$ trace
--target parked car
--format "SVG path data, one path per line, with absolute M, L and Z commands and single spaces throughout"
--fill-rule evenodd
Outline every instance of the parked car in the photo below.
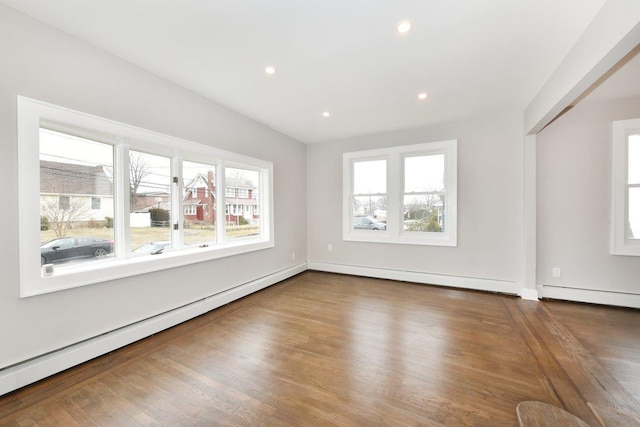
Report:
M 60 238 L 49 241 L 41 245 L 41 265 L 52 263 L 57 263 L 79 258 L 104 257 L 113 252 L 113 241 L 91 237 L 68 237 L 64 238 Z
M 378 221 L 375 218 L 367 216 L 355 216 L 353 219 L 353 223 L 354 229 L 377 230 L 386 230 L 386 224 Z

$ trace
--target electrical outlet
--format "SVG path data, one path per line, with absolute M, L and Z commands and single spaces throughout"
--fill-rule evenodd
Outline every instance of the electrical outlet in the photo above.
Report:
M 560 267 L 554 267 L 552 270 L 552 276 L 556 278 L 560 278 L 562 275 L 562 271 Z
M 329 243 L 327 246 L 327 250 L 330 251 L 334 250 L 333 249 L 333 245 Z
M 296 253 L 294 252 L 292 252 L 291 257 L 292 260 L 295 260 L 296 258 Z

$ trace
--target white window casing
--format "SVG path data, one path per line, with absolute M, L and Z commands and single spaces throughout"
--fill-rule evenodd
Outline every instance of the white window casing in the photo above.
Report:
M 161 270 L 273 247 L 274 243 L 273 194 L 273 163 L 222 150 L 46 103 L 19 96 L 17 102 L 18 117 L 19 203 L 19 232 L 20 296 L 24 297 Z M 39 264 L 40 232 L 40 158 L 39 135 L 41 127 L 112 145 L 114 149 L 113 181 L 115 206 L 114 219 L 114 256 L 88 263 L 79 263 L 61 268 L 55 265 L 55 274 L 45 275 Z M 171 221 L 177 228 L 172 227 L 172 250 L 157 256 L 140 256 L 131 252 L 129 233 L 129 149 L 171 158 L 171 176 L 180 178 L 171 188 Z M 182 180 L 182 161 L 205 161 L 216 166 L 217 193 L 217 240 L 214 245 L 182 246 L 184 212 Z M 260 209 L 264 214 L 259 218 L 258 235 L 245 238 L 227 239 L 224 232 L 224 212 L 225 200 L 224 167 L 241 168 L 259 173 L 260 182 Z
M 629 192 L 635 189 L 640 189 L 640 182 L 631 182 L 630 176 L 638 176 L 640 171 L 636 170 L 630 171 L 629 152 L 631 138 L 640 139 L 640 119 L 631 119 L 612 122 L 612 194 L 611 213 L 612 217 L 611 244 L 611 253 L 615 255 L 640 256 L 640 219 L 637 215 L 630 219 L 630 214 L 632 210 L 637 213 L 640 207 L 636 201 L 634 207 L 630 206 Z M 636 156 L 635 164 L 639 165 L 640 161 Z
M 457 246 L 457 140 L 447 140 L 436 142 L 344 153 L 343 160 L 343 240 L 350 241 L 441 246 Z M 404 220 L 404 159 L 409 157 L 439 155 L 444 155 L 444 191 L 446 195 L 443 207 L 446 218 L 446 226 L 442 232 L 407 232 Z M 354 229 L 353 218 L 353 201 L 355 196 L 362 196 L 354 193 L 354 163 L 367 162 L 376 160 L 386 160 L 386 230 L 366 230 Z

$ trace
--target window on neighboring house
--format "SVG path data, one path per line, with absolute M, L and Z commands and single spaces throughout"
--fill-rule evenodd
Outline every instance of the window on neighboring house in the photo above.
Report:
M 613 202 L 612 253 L 619 255 L 629 255 L 640 256 L 640 119 L 613 121 L 613 163 L 612 167 L 613 173 Z
M 225 189 L 225 196 L 228 198 L 233 198 L 237 197 L 236 194 L 236 188 L 227 186 Z
M 33 100 L 18 97 L 19 191 L 26 196 L 19 199 L 20 225 L 20 276 L 21 296 L 27 296 L 124 277 L 267 248 L 273 246 L 272 163 L 224 151 Z M 257 221 L 238 220 L 227 228 L 224 214 L 225 198 L 221 193 L 225 180 L 242 179 L 265 195 L 257 202 L 265 214 Z M 186 212 L 198 213 L 196 205 L 185 203 L 186 188 L 196 188 L 205 186 L 202 192 L 209 200 L 201 200 L 205 217 L 192 227 L 184 218 Z M 191 178 L 200 183 L 191 187 L 188 183 Z M 63 241 L 40 245 L 58 238 Z M 42 268 L 42 264 L 53 264 L 53 268 Z M 213 180 L 223 183 L 218 187 L 214 186 Z M 102 227 L 93 226 L 99 221 L 104 222 Z
M 62 196 L 62 195 L 58 197 L 58 205 L 59 211 L 61 214 L 69 210 L 71 206 L 70 205 L 70 196 Z
M 101 198 L 99 197 L 92 197 L 91 200 L 91 209 L 94 210 L 100 210 L 101 208 Z
M 457 140 L 437 142 L 348 153 L 344 153 L 344 191 L 343 236 L 344 240 L 428 245 L 457 246 Z

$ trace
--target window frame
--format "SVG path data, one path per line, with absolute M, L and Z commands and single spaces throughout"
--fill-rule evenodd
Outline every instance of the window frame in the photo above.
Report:
M 343 241 L 349 241 L 420 245 L 457 247 L 457 139 L 451 139 L 418 144 L 399 146 L 353 152 L 343 153 L 343 213 L 342 217 Z M 445 204 L 446 226 L 444 232 L 408 232 L 404 230 L 403 224 L 404 168 L 404 159 L 408 157 L 435 154 L 445 154 Z M 353 205 L 354 163 L 363 161 L 382 160 L 386 160 L 387 186 L 387 225 L 386 230 L 353 230 Z
M 640 256 L 640 239 L 628 239 L 628 216 L 629 212 L 628 199 L 629 187 L 640 187 L 640 185 L 628 184 L 628 136 L 640 134 L 640 118 L 612 122 L 612 209 L 611 251 L 612 255 L 635 256 Z
M 18 189 L 20 196 L 18 206 L 20 217 L 19 236 L 20 298 L 87 285 L 270 248 L 274 247 L 273 184 L 273 163 L 253 158 L 144 129 L 24 97 L 17 96 L 18 134 Z M 114 149 L 114 170 L 113 174 L 115 207 L 114 216 L 115 258 L 79 264 L 58 270 L 54 275 L 44 275 L 39 264 L 40 230 L 40 155 L 39 134 L 41 126 L 47 128 L 112 145 Z M 215 165 L 218 185 L 217 213 L 224 212 L 224 173 L 226 166 L 254 170 L 260 174 L 260 186 L 262 209 L 266 214 L 259 218 L 259 235 L 248 238 L 225 239 L 224 218 L 217 217 L 216 243 L 205 247 L 183 246 L 183 186 L 181 169 L 183 161 L 202 162 L 203 160 Z M 171 175 L 178 180 L 172 186 L 172 224 L 178 224 L 178 230 L 172 230 L 172 250 L 157 256 L 133 254 L 129 249 L 129 166 L 128 162 L 129 148 L 171 158 Z

